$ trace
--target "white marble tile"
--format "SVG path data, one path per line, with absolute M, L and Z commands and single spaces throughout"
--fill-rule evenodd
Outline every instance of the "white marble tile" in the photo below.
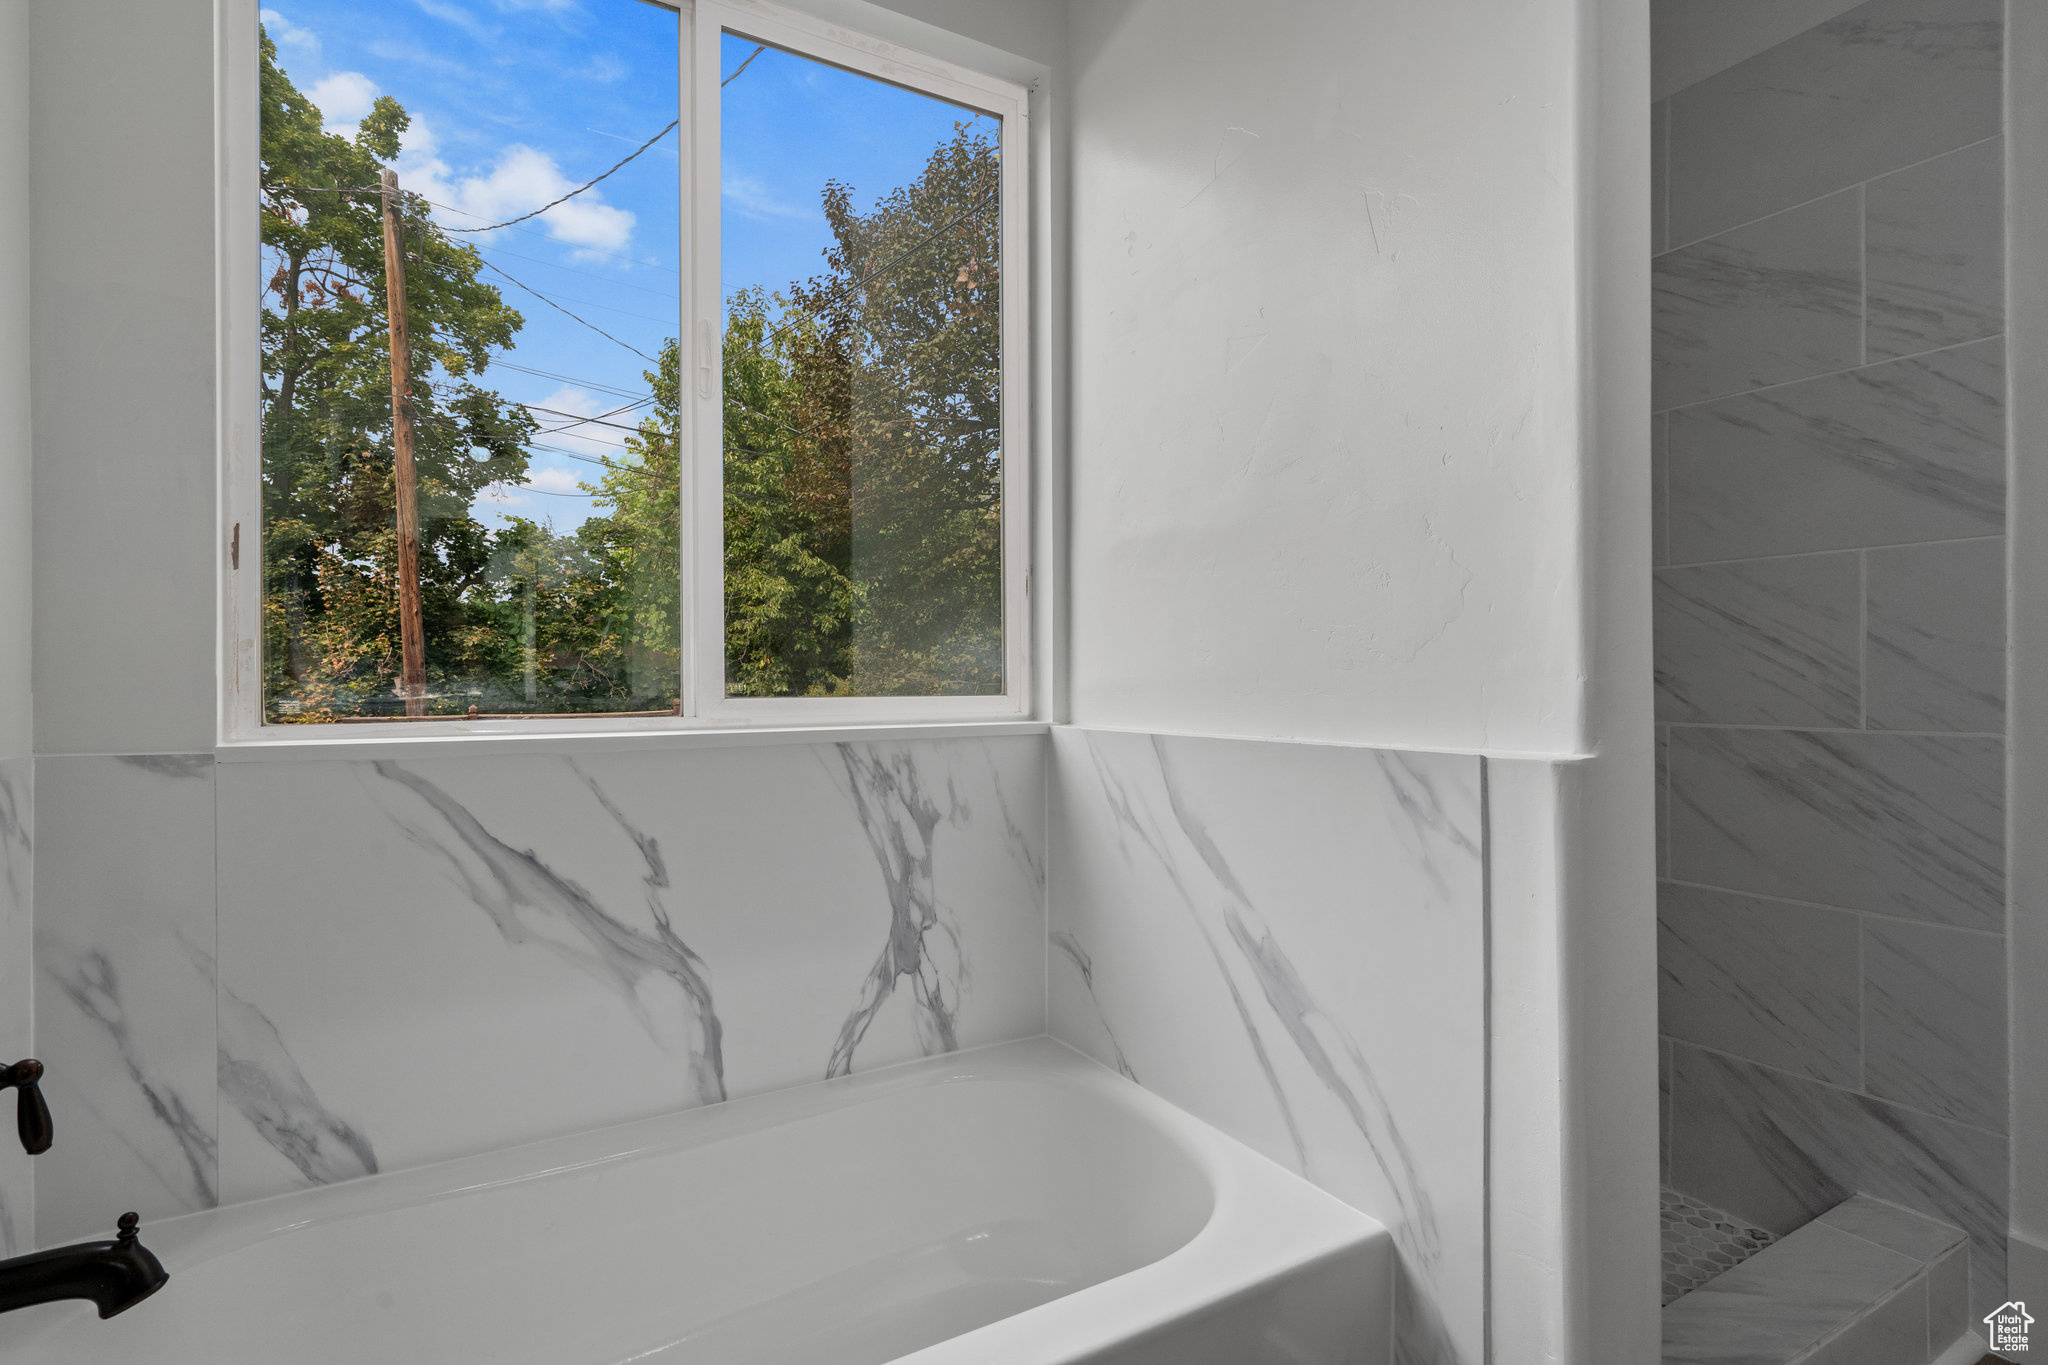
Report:
M 1791 1232 L 1859 1191 L 1963 1228 L 1972 1241 L 1971 1292 L 1979 1314 L 1998 1304 L 2004 1284 L 2008 1148 L 2004 1137 L 1678 1043 L 1674 1048 L 1672 1112 L 1672 1185 L 1781 1233 Z
M 1660 1028 L 1668 1036 L 1821 1080 L 1854 1087 L 1861 1079 L 1859 916 L 1850 912 L 1761 901 L 1745 896 L 1665 883 L 1658 892 Z
M 2001 740 L 1831 732 L 1748 730 L 1679 726 L 1673 732 L 1671 752 L 1672 875 L 1675 880 L 1985 930 L 1999 929 L 2004 919 L 2004 760 Z
M 1868 354 L 1872 360 L 1916 353 L 1998 334 L 2004 329 L 2003 138 L 1994 138 L 1877 179 L 1866 188 L 1866 293 Z
M 0 758 L 0 1065 L 31 1055 L 34 1024 L 32 1013 L 33 952 L 31 911 L 33 883 L 34 811 L 33 758 Z M 34 1183 L 31 1159 L 6 1137 L 13 1095 L 0 1094 L 0 1258 L 30 1249 L 34 1234 Z
M 1684 563 L 2003 534 L 2005 513 L 2005 381 L 2003 344 L 1993 340 L 1681 410 L 1670 415 L 1670 544 L 1673 563 Z
M 37 1237 L 42 1244 L 108 1232 L 119 1213 L 133 1208 L 149 1219 L 211 1206 L 219 1197 L 215 1110 L 214 885 L 214 764 L 211 754 L 132 757 L 48 757 L 37 760 L 36 1047 L 48 1070 L 44 1087 L 56 1128 L 53 1148 L 35 1159 Z
M 1325 746 L 1171 738 L 1056 728 L 1053 743 L 1053 1019 L 1058 1034 L 1383 1220 L 1393 1229 L 1404 1269 L 1396 1300 L 1400 1360 L 1475 1363 L 1482 1359 L 1484 1286 L 1484 949 L 1478 759 Z
M 222 1184 L 230 1199 L 407 1165 L 1041 1031 L 1044 1019 L 1043 742 L 1011 739 L 548 756 L 466 756 L 403 762 L 305 762 L 226 765 L 221 778 Z
M 1881 729 L 1995 732 L 2003 731 L 2006 653 L 2005 540 L 2001 538 L 1871 550 L 1866 555 L 1868 584 L 1867 724 Z
M 1873 0 L 1671 96 L 1671 231 L 1674 242 L 1686 242 L 1998 133 L 2002 124 L 2002 0 Z
M 1914 1279 L 1920 1268 L 1909 1258 L 1826 1226 L 1817 1226 L 1763 1250 L 1666 1307 L 1663 1314 L 1663 1363 L 1672 1365 L 1784 1365 L 1824 1341 L 1837 1326 Z M 1921 1339 L 1925 1337 L 1924 1294 L 1915 1320 Z
M 1861 565 L 1855 553 L 1832 553 L 1658 570 L 1654 580 L 1654 633 L 1658 720 L 1679 722 L 1857 727 L 1861 719 Z
M 1998 935 L 1872 919 L 1864 927 L 1863 986 L 1867 1092 L 1932 1114 L 2003 1132 L 2008 1122 L 2006 976 L 2005 942 Z
M 1851 189 L 1661 255 L 1653 259 L 1653 408 L 1664 409 L 1846 369 L 1862 362 L 1861 251 L 1861 194 Z

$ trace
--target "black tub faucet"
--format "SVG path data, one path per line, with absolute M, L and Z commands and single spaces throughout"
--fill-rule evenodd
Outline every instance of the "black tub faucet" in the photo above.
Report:
M 94 1302 L 102 1319 L 110 1318 L 144 1300 L 165 1284 L 169 1276 L 155 1256 L 137 1241 L 138 1215 L 132 1211 L 120 1217 L 118 1239 L 60 1247 L 0 1261 L 0 1313 L 57 1300 L 79 1298 Z
M 40 1092 L 39 1082 L 44 1073 L 43 1063 L 31 1057 L 0 1069 L 0 1089 L 18 1088 L 17 1130 L 24 1150 L 31 1155 L 41 1154 L 50 1148 L 53 1138 L 53 1125 L 49 1109 Z

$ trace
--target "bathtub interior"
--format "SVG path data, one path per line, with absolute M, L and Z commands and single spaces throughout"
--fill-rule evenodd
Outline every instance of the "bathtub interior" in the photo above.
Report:
M 70 1333 L 53 1319 L 76 1306 L 28 1310 L 52 1318 L 51 1361 L 69 1361 L 65 1340 L 101 1359 L 138 1351 L 160 1360 L 289 1360 L 312 1365 L 379 1359 L 467 1359 L 551 1364 L 707 1360 L 783 1365 L 877 1365 L 1160 1260 L 1191 1240 L 1209 1219 L 1216 1193 L 1200 1161 L 1137 1113 L 1081 1086 L 980 1078 L 921 1088 L 701 1143 L 322 1221 L 222 1250 L 203 1239 L 164 1251 L 178 1289 L 176 1313 L 135 1314 Z

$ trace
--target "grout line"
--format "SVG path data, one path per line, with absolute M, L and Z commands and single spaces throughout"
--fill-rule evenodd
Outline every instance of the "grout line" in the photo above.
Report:
M 1805 375 L 1768 384 L 1671 405 L 1658 411 L 1669 414 L 1778 390 L 1827 378 L 1841 377 L 1884 366 L 1923 359 L 2004 338 L 2005 331 L 2002 325 L 1999 330 L 1965 340 L 1922 351 Z
M 1667 720 L 1662 723 L 1678 728 L 1700 730 L 1764 732 L 1769 733 L 1840 735 L 1897 738 L 1991 740 L 2005 740 L 2003 732 L 1973 732 L 1918 730 L 1866 729 L 1846 726 L 1793 725 Z
M 1925 920 L 1884 912 L 1806 900 L 1667 876 L 1657 880 L 1669 885 L 1746 898 L 1785 906 L 1861 916 L 1890 923 L 1902 924 L 1922 929 L 1966 934 L 2003 941 L 2005 936 L 2003 930 L 1986 930 Z
M 1867 918 L 1859 913 L 1856 928 L 1857 958 L 1857 1010 L 1858 1032 L 1857 1069 L 1857 1090 L 1868 1094 L 1868 1025 L 1867 1002 Z
M 1857 550 L 1859 576 L 1858 587 L 1858 729 L 1869 731 L 1869 589 L 1868 548 Z
M 1655 567 L 1659 569 L 1680 569 L 1714 567 L 1813 557 L 1832 554 L 1866 553 L 1871 550 L 1920 548 L 1989 542 L 2005 539 L 2005 532 L 1999 531 L 1980 535 L 1931 540 L 1904 541 L 1862 546 L 1852 546 L 1668 563 Z M 1667 474 L 1668 478 L 1669 453 L 1667 445 Z
M 1811 205 L 1853 189 L 1861 190 L 1865 186 L 1954 154 L 1989 144 L 2005 137 L 2003 128 L 1999 132 L 1889 169 L 1879 174 L 1814 195 L 1806 199 L 1668 247 L 1653 255 L 1653 259 L 1687 249 Z M 1668 159 L 1669 138 L 1676 110 L 1675 101 L 1667 114 L 1666 127 L 1667 151 L 1667 185 L 1676 180 Z M 1667 236 L 1669 232 L 1669 220 L 1667 216 Z
M 1857 186 L 1858 232 L 1859 315 L 1859 353 L 1862 365 L 1869 365 L 1869 335 L 1870 319 L 1868 277 L 1868 212 L 1867 183 Z
M 1721 1049 L 1674 1037 L 1674 1047 L 1684 1047 L 1799 1082 L 1850 1096 L 1858 1100 L 1899 1110 L 1954 1128 L 2007 1140 L 2007 1134 L 1927 1111 L 1887 1098 L 1870 1095 L 1838 1083 L 1821 1080 Z

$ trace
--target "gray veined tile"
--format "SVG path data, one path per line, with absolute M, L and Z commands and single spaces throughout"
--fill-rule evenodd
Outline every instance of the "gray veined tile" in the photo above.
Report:
M 1782 1365 L 1824 1340 L 1832 1328 L 1914 1278 L 1919 1268 L 1911 1259 L 1831 1228 L 1802 1229 L 1796 1238 L 1773 1244 L 1665 1308 L 1663 1315 L 1663 1363 L 1674 1365 Z M 1915 1322 L 1924 1342 L 1924 1316 Z
M 1658 256 L 1653 262 L 1653 408 L 1663 409 L 1845 369 L 1862 362 L 1861 251 L 1861 197 L 1851 189 Z
M 1652 564 L 1660 567 L 1669 563 L 1668 527 L 1669 522 L 1668 437 L 1669 421 L 1668 414 L 1658 413 L 1651 418 L 1651 516 Z
M 1671 757 L 1672 876 L 1677 880 L 1977 929 L 1998 930 L 2004 920 L 2003 745 L 1998 739 L 1679 727 L 1673 731 Z
M 1669 833 L 1669 792 L 1668 761 L 1670 730 L 1669 725 L 1658 725 L 1657 730 L 1655 768 L 1655 812 L 1656 870 L 1658 878 L 1668 877 Z
M 1868 554 L 1867 724 L 1883 729 L 1997 732 L 2004 727 L 2006 541 L 2001 538 L 1872 550 Z
M 1888 175 L 1866 186 L 1866 283 L 1868 355 L 1873 359 L 1900 356 L 1994 335 L 2004 330 L 2003 138 L 1994 138 Z
M 2005 379 L 2003 342 L 1995 339 L 1676 411 L 1670 415 L 1670 550 L 1675 564 L 2003 534 L 2005 514 Z
M 1973 1324 L 1970 1309 L 1970 1249 L 1964 1245 L 1942 1256 L 1928 1271 L 1929 1357 L 1943 1350 Z
M 1668 142 L 1670 105 L 1668 99 L 1652 104 L 1651 133 L 1652 252 L 1662 252 L 1670 246 L 1668 213 L 1669 177 Z
M 1658 888 L 1660 1030 L 1679 1041 L 1710 1047 L 1813 1078 L 1853 1087 L 1860 1078 L 1858 916 L 1850 912 L 1759 901 L 1754 898 L 1667 883 Z
M 1863 1313 L 1808 1356 L 1793 1365 L 1928 1365 L 1927 1288 L 1923 1272 Z
M 2002 129 L 2003 0 L 1873 0 L 1670 97 L 1671 240 L 1686 242 L 1990 136 Z
M 1928 926 L 1872 920 L 1866 923 L 1864 940 L 1866 1084 L 1869 1093 L 1944 1117 L 2004 1132 L 2008 1116 L 2004 944 L 2000 937 Z
M 1965 1241 L 1966 1235 L 1958 1228 L 1893 1204 L 1864 1195 L 1858 1195 L 1831 1209 L 1818 1220 L 1924 1263 L 1933 1261 Z
M 1859 1191 L 1961 1227 L 1972 1238 L 1972 1282 L 1980 1313 L 1995 1305 L 2004 1277 L 2008 1145 L 2001 1136 L 1918 1113 L 1874 1098 L 1679 1044 L 1673 1051 L 1672 1185 L 1783 1234 L 1801 1226 Z
M 1860 723 L 1859 653 L 1861 570 L 1856 554 L 1842 553 L 1658 570 L 1655 576 L 1654 627 L 1658 719 L 1665 721 L 1853 727 Z

